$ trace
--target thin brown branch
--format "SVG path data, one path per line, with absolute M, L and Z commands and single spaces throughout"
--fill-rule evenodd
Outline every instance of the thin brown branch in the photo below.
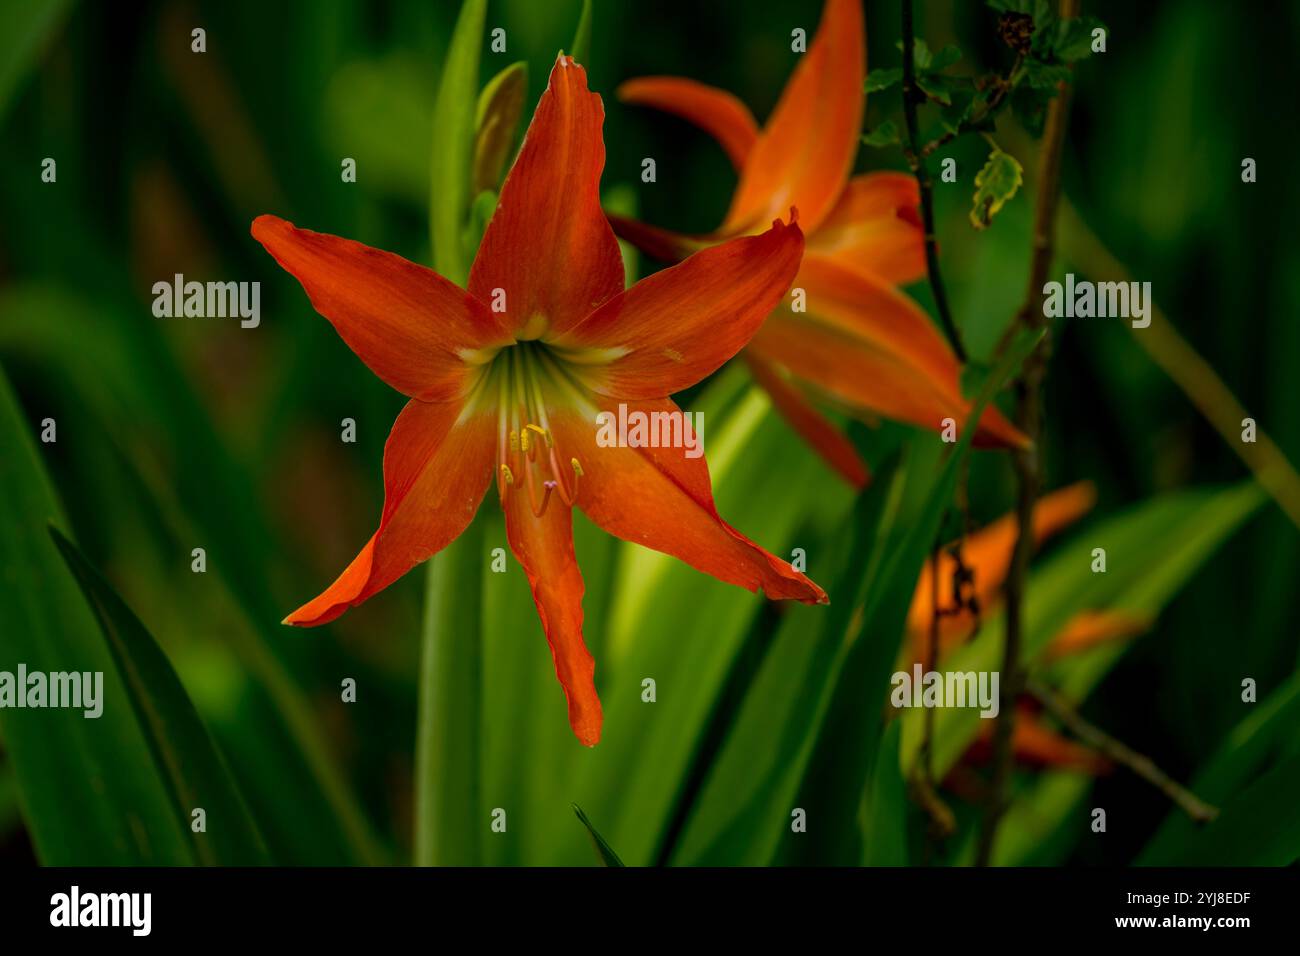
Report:
M 1035 504 L 1042 485 L 1041 462 L 1038 451 L 1043 437 L 1041 391 L 1050 352 L 1050 337 L 1045 334 L 1025 364 L 1016 383 L 1018 425 L 1034 444 L 1027 450 L 1013 452 L 1013 463 L 1018 485 L 1017 502 L 1018 534 L 1005 585 L 1005 632 L 1000 687 L 1000 707 L 994 737 L 991 789 L 979 836 L 976 863 L 986 867 L 992 858 L 997 831 L 1005 811 L 1013 757 L 1012 746 L 1017 699 L 1025 681 L 1020 654 L 1023 634 L 1023 602 L 1028 566 L 1033 548 L 1033 519 Z M 1024 302 L 1014 324 L 1033 331 L 1046 327 L 1041 294 L 1051 266 L 1062 154 L 1070 101 L 1068 84 L 1062 83 L 1049 107 L 1040 156 L 1040 168 L 1034 218 L 1031 269 Z M 1060 17 L 1064 20 L 1078 16 L 1080 0 L 1060 0 Z
M 953 319 L 939 268 L 933 210 L 933 188 L 924 159 L 920 153 L 917 108 L 925 98 L 916 83 L 914 56 L 915 43 L 912 0 L 901 0 L 903 54 L 903 105 L 908 137 L 904 152 L 920 190 L 925 253 L 929 283 L 941 324 L 959 361 L 964 364 L 967 359 L 965 349 Z
M 1148 757 L 1135 751 L 1082 717 L 1064 698 L 1048 685 L 1032 677 L 1025 683 L 1029 693 L 1070 732 L 1116 763 L 1124 766 L 1162 792 L 1193 820 L 1202 823 L 1211 822 L 1218 814 L 1218 809 L 1204 802 L 1189 790 L 1175 781 Z

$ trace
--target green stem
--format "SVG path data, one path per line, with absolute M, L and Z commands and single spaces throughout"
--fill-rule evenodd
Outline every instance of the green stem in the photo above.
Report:
M 416 748 L 415 865 L 474 865 L 480 862 L 479 835 L 489 822 L 480 805 L 481 699 L 481 612 L 483 588 L 484 520 L 480 514 L 456 540 L 433 558 L 429 565 L 421 650 L 419 707 Z

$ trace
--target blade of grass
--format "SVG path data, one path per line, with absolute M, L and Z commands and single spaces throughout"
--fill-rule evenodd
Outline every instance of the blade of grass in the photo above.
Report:
M 80 709 L 0 708 L 0 734 L 17 787 L 27 829 L 39 861 L 47 865 L 188 865 L 194 860 L 190 844 L 173 811 L 169 796 L 133 714 L 123 703 L 126 693 L 93 618 L 62 563 L 46 529 L 50 521 L 66 523 L 7 379 L 0 371 L 0 498 L 6 503 L 6 519 L 0 526 L 0 659 L 7 669 L 22 662 L 29 671 L 103 673 L 100 716 L 89 720 Z
M 571 805 L 578 818 L 587 830 L 597 854 L 603 865 L 607 867 L 624 867 L 625 865 L 608 843 L 595 828 L 581 808 L 576 803 Z
M 263 801 L 295 830 L 293 862 L 323 863 L 381 862 L 384 854 L 321 729 L 315 711 L 292 673 L 304 663 L 294 644 L 283 640 L 275 603 L 269 592 L 265 542 L 273 538 L 252 489 L 221 440 L 210 417 L 153 326 L 138 327 L 140 335 L 111 334 L 105 330 L 130 326 L 125 312 L 108 303 L 93 303 L 61 287 L 32 283 L 8 287 L 0 297 L 0 351 L 56 375 L 92 416 L 89 420 L 135 474 L 171 534 L 180 542 L 205 541 L 220 603 L 227 603 L 239 622 L 224 635 L 249 671 L 258 732 L 231 736 L 248 754 L 229 753 L 233 762 L 246 755 L 253 765 L 274 767 L 303 783 L 298 810 L 290 811 L 281 801 Z M 159 459 L 158 446 L 185 450 L 173 458 L 181 474 L 168 473 Z M 154 436 L 140 422 L 157 423 L 161 430 Z
M 908 797 L 906 783 L 901 774 L 897 757 L 901 734 L 900 724 L 895 720 L 887 729 L 872 776 L 870 789 L 864 796 L 862 807 L 863 853 L 862 864 L 868 866 L 907 866 L 909 862 L 907 836 Z
M 271 863 L 265 844 L 225 763 L 171 664 L 140 621 L 111 587 L 62 533 L 51 524 L 49 533 L 97 619 L 127 692 L 128 699 L 172 798 L 174 815 L 189 834 L 197 862 L 207 865 L 261 865 Z M 206 816 L 204 829 L 196 833 L 190 815 L 200 807 Z

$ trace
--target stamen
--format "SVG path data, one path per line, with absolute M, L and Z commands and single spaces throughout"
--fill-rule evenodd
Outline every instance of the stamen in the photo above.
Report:
M 512 429 L 509 433 L 509 447 L 511 452 L 518 452 L 520 449 L 520 437 L 518 432 Z
M 576 458 L 571 458 L 570 461 L 574 474 L 573 487 L 571 492 L 572 502 L 576 502 L 578 494 L 579 479 L 585 474 L 579 462 Z
M 550 431 L 535 424 L 530 423 L 525 426 L 525 431 L 530 430 L 535 431 L 544 441 L 548 448 L 552 447 L 553 443 Z
M 540 518 L 544 516 L 552 494 L 556 487 L 556 482 L 548 480 L 543 483 L 543 497 L 540 506 L 537 505 L 535 498 L 532 498 L 532 489 L 530 485 L 530 506 L 536 518 Z
M 505 484 L 512 487 L 514 483 L 514 477 L 512 472 L 508 465 L 504 464 L 501 464 L 500 469 L 501 477 Z

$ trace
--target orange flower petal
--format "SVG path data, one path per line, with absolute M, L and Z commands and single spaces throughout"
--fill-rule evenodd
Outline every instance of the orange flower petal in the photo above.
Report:
M 962 548 L 963 562 L 973 571 L 975 595 L 986 610 L 997 599 L 1007 575 L 1018 533 L 1018 521 L 1012 512 L 992 522 L 968 537 Z M 1034 510 L 1034 540 L 1037 545 L 1086 514 L 1095 503 L 1096 493 L 1091 482 L 1083 481 L 1062 488 L 1041 497 Z M 933 606 L 931 598 L 931 562 L 927 561 L 920 576 L 909 613 L 908 629 L 924 639 L 928 639 Z M 951 584 L 956 568 L 955 562 L 946 549 L 941 553 L 939 563 L 940 607 L 952 607 Z M 965 632 L 974 622 L 968 613 L 943 617 L 943 629 Z
M 505 496 L 504 505 L 510 548 L 525 570 L 567 702 L 570 725 L 575 735 L 585 746 L 594 746 L 601 738 L 602 708 L 594 686 L 594 661 L 584 643 L 582 602 L 584 584 L 573 549 L 571 509 L 554 502 L 539 517 L 533 513 L 527 494 L 516 489 Z
M 756 381 L 768 394 L 778 412 L 822 457 L 829 465 L 856 489 L 863 489 L 869 481 L 869 471 L 853 444 L 823 415 L 807 400 L 794 383 L 786 381 L 777 368 L 750 350 L 745 353 L 746 360 Z
M 1017 761 L 1032 767 L 1074 771 L 1094 775 L 1105 774 L 1112 766 L 1109 760 L 1093 748 L 1068 739 L 1047 726 L 1039 715 L 1023 709 L 1018 715 L 1012 740 L 1012 750 Z
M 689 458 L 685 447 L 602 447 L 596 442 L 597 424 L 576 409 L 553 418 L 558 444 L 581 462 L 583 473 L 578 486 L 576 503 L 599 527 L 620 538 L 677 557 L 701 571 L 754 592 L 761 588 L 769 599 L 793 599 L 808 603 L 828 603 L 825 592 L 805 576 L 728 525 L 719 515 L 714 504 L 705 457 Z M 670 399 L 626 403 L 628 413 L 669 413 L 675 417 L 683 414 Z M 605 399 L 600 409 L 616 414 L 617 401 Z
M 806 255 L 793 286 L 806 290 L 807 315 L 796 315 L 784 309 L 776 311 L 754 339 L 753 347 L 778 364 L 860 410 L 938 430 L 947 416 L 963 424 L 971 404 L 961 395 L 959 363 L 924 311 L 909 297 L 873 275 L 851 271 L 823 257 Z M 973 442 L 978 448 L 1025 444 L 1026 440 L 995 407 L 986 407 Z
M 784 310 L 776 311 L 750 342 L 749 351 L 790 371 L 801 380 L 845 404 L 864 417 L 873 413 L 938 431 L 944 418 L 951 417 L 962 427 L 970 405 L 921 377 L 915 370 L 899 363 L 897 356 L 843 330 L 796 317 Z M 995 407 L 985 409 L 974 443 L 983 447 L 997 444 L 999 436 L 1015 431 Z
M 827 0 L 816 36 L 800 59 L 772 114 L 749 155 L 722 232 L 737 234 L 774 218 L 792 205 L 798 208 L 808 232 L 814 231 L 831 209 L 844 186 L 858 148 L 864 102 L 865 36 L 860 0 Z
M 1107 758 L 1093 748 L 1068 739 L 1047 726 L 1038 712 L 1022 704 L 1018 706 L 1012 744 L 1012 751 L 1017 762 L 1036 769 L 1049 768 L 1098 775 L 1109 772 L 1114 766 Z M 965 763 L 981 765 L 990 762 L 995 721 L 981 721 L 980 733 L 962 758 Z
M 879 172 L 853 177 L 828 216 L 808 239 L 808 252 L 831 259 L 843 267 L 873 275 L 891 284 L 902 285 L 916 281 L 926 275 L 923 227 L 918 213 L 919 187 L 914 176 L 895 172 Z
M 616 239 L 599 206 L 599 182 L 605 159 L 602 131 L 604 112 L 600 97 L 588 91 L 585 71 L 569 57 L 558 58 L 524 139 L 521 151 L 504 183 L 497 208 L 487 228 L 469 277 L 469 290 L 485 302 L 499 301 L 498 289 L 504 292 L 506 324 L 524 338 L 538 338 L 548 329 L 562 332 L 624 289 L 624 270 Z
M 747 343 L 790 286 L 798 268 L 804 241 L 798 226 L 777 220 L 770 230 L 758 236 L 735 239 L 699 252 L 681 263 L 649 276 L 609 301 L 579 325 L 549 342 L 553 348 L 597 351 L 614 357 L 605 365 L 593 369 L 588 383 L 598 392 L 628 399 L 658 398 L 691 386 L 717 369 Z
M 1152 616 L 1121 610 L 1091 610 L 1080 612 L 1071 619 L 1048 647 L 1046 655 L 1050 661 L 1088 650 L 1106 643 L 1140 635 L 1152 626 Z
M 746 105 L 731 93 L 686 78 L 655 76 L 626 81 L 616 89 L 616 96 L 625 103 L 659 109 L 687 120 L 715 138 L 738 169 L 742 168 L 758 137 L 757 123 Z
M 410 397 L 433 402 L 462 396 L 473 372 L 460 356 L 463 352 L 511 340 L 485 305 L 432 271 L 396 255 L 343 238 L 302 229 L 273 215 L 261 215 L 253 222 L 251 232 L 283 268 L 299 280 L 316 310 L 331 322 L 345 342 L 379 378 Z
M 676 262 L 718 241 L 718 236 L 696 236 L 681 234 L 607 212 L 607 218 L 616 235 L 649 256 L 664 262 Z
M 314 626 L 327 623 L 384 588 L 454 540 L 471 521 L 493 475 L 495 412 L 480 412 L 464 416 L 462 403 L 426 403 L 413 400 L 401 411 L 386 442 L 384 457 L 385 501 L 379 529 L 329 589 L 285 618 L 284 624 Z

